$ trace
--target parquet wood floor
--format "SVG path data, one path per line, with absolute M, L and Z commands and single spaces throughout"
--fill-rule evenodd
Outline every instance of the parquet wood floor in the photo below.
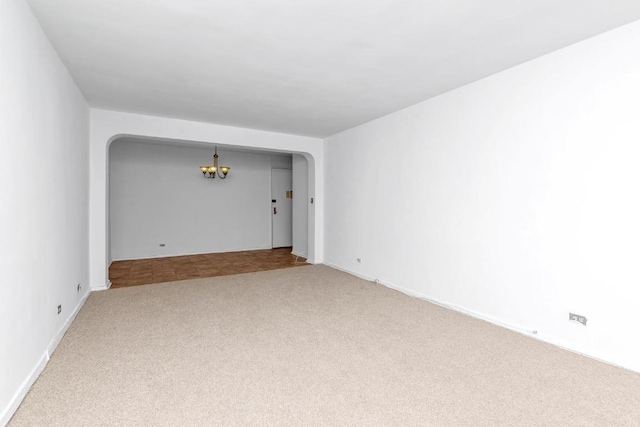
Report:
M 112 283 L 111 287 L 115 288 L 190 279 L 229 275 L 278 269 L 308 265 L 305 259 L 291 254 L 291 248 L 280 248 L 276 249 L 236 252 L 178 256 L 161 258 L 121 261 L 114 261 L 109 268 L 109 278 Z

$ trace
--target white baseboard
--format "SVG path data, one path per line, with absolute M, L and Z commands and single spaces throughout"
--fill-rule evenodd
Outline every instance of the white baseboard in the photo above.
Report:
M 47 349 L 47 360 L 49 359 L 56 349 L 58 345 L 81 309 L 88 298 L 91 292 L 90 290 L 84 294 L 79 302 L 73 311 L 62 326 L 59 332 L 53 339 L 49 345 Z
M 291 254 L 299 257 L 307 259 L 308 255 L 307 253 L 299 253 L 292 251 Z
M 374 282 L 403 293 L 409 296 L 418 298 L 437 305 L 460 313 L 477 319 L 485 321 L 535 339 L 541 341 L 548 343 L 557 347 L 601 362 L 621 368 L 636 371 L 631 367 L 623 366 L 597 356 L 590 353 L 586 350 L 581 348 L 575 343 L 570 343 L 553 336 L 539 333 L 539 332 L 495 318 L 491 316 L 448 303 L 421 293 L 392 284 L 382 282 L 377 279 L 325 262 L 324 265 L 355 276 L 365 280 Z
M 110 289 L 111 285 L 112 285 L 111 281 L 107 281 L 105 285 L 99 286 L 91 286 L 91 291 L 102 291 Z
M 0 416 L 0 426 L 6 426 L 30 389 L 44 369 L 48 361 L 48 354 L 46 351 L 40 358 L 33 369 L 25 379 Z
M 226 253 L 240 252 L 262 250 L 266 250 L 273 249 L 272 246 L 257 246 L 259 247 L 236 248 L 231 248 L 227 250 L 222 251 L 204 252 L 185 252 L 160 254 L 149 256 L 125 257 L 116 257 L 112 258 L 109 266 L 112 262 L 119 261 L 127 261 L 149 259 L 163 258 L 167 257 L 186 256 L 191 256 L 207 254 Z
M 53 339 L 32 370 L 23 382 L 6 407 L 2 412 L 0 416 L 0 426 L 6 426 L 34 383 L 43 371 L 55 350 L 89 296 L 91 292 L 86 292 L 54 338 Z

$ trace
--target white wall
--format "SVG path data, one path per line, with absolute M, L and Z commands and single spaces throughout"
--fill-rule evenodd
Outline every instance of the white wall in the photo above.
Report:
M 321 139 L 247 129 L 181 120 L 102 110 L 91 109 L 90 114 L 90 227 L 90 279 L 92 289 L 106 289 L 109 285 L 107 278 L 107 266 L 109 262 L 108 237 L 108 209 L 107 205 L 108 185 L 108 147 L 111 142 L 123 136 L 131 136 L 178 141 L 192 141 L 278 151 L 303 154 L 309 162 L 309 187 L 310 197 L 316 197 L 316 202 L 310 212 L 310 229 L 309 254 L 310 262 L 322 263 L 323 245 L 322 235 L 323 219 L 323 176 L 323 151 Z
M 636 22 L 326 139 L 325 150 L 325 262 L 418 295 L 450 305 L 525 332 L 538 331 L 537 337 L 640 372 L 637 311 L 640 306 L 640 244 L 640 118 L 640 22 Z M 587 316 L 588 327 L 567 321 L 569 311 Z
M 111 253 L 113 260 L 135 259 L 177 255 L 263 249 L 271 248 L 271 205 L 270 186 L 272 157 L 268 154 L 228 151 L 218 147 L 220 165 L 231 166 L 231 172 L 226 179 L 205 179 L 197 166 L 212 163 L 213 149 L 181 147 L 148 143 L 137 143 L 124 139 L 112 143 L 110 149 L 110 195 Z
M 308 190 L 308 166 L 307 161 L 303 155 L 292 155 L 292 162 L 293 211 L 292 226 L 292 236 L 293 244 L 292 253 L 305 258 L 308 256 L 308 219 L 309 213 Z
M 0 158 L 0 234 L 2 241 L 0 252 L 0 268 L 2 275 L 0 292 L 0 426 L 5 424 L 47 361 L 49 353 L 54 350 L 71 317 L 88 294 L 88 106 L 23 0 L 2 0 L 0 4 L 0 138 L 3 152 Z M 62 314 L 57 314 L 57 305 L 62 305 Z M 79 283 L 83 286 L 81 292 L 76 291 Z
M 286 155 L 281 154 L 277 155 L 271 155 L 271 168 L 281 169 L 285 169 L 292 170 L 292 155 L 288 154 Z

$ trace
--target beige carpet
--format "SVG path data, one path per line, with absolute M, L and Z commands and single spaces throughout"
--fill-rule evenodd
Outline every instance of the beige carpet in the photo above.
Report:
M 320 265 L 300 268 L 135 287 L 93 293 L 13 419 L 10 426 L 179 425 L 261 425 L 514 426 L 640 426 L 640 375 L 583 357 Z

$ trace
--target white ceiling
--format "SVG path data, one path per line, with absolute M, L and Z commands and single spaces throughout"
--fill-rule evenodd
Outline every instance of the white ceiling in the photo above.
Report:
M 207 0 L 27 0 L 91 106 L 102 108 L 313 136 L 327 136 L 371 120 L 610 29 L 640 19 L 640 0 L 629 0 Z

